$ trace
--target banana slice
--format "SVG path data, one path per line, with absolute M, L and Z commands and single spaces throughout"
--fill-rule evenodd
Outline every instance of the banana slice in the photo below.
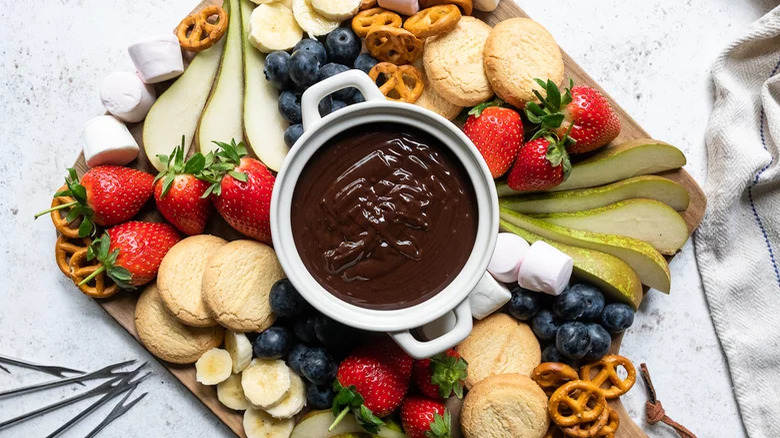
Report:
M 251 343 L 248 339 L 245 334 L 227 330 L 224 341 L 225 347 L 232 359 L 232 371 L 235 375 L 241 372 L 247 367 L 248 367 L 252 359 L 253 351 Z
M 232 374 L 229 378 L 217 385 L 217 395 L 220 402 L 227 407 L 234 410 L 245 410 L 251 408 L 251 404 L 245 398 L 241 382 L 241 374 Z
M 312 37 L 324 35 L 332 31 L 338 27 L 341 22 L 330 20 L 317 13 L 317 11 L 312 7 L 311 0 L 293 0 L 293 5 L 292 9 L 299 26 Z
M 352 17 L 356 14 L 362 1 L 360 0 L 311 0 L 311 5 L 315 11 L 327 19 L 340 22 Z
M 214 348 L 204 353 L 197 361 L 195 365 L 196 369 L 196 380 L 205 385 L 215 385 L 228 379 L 232 373 L 232 369 L 233 363 L 230 355 L 225 349 Z
M 291 386 L 287 396 L 280 402 L 276 406 L 266 409 L 266 412 L 273 417 L 282 419 L 291 418 L 301 411 L 306 403 L 306 388 L 302 379 L 290 369 Z
M 267 3 L 256 7 L 250 16 L 248 38 L 250 43 L 262 52 L 267 53 L 278 50 L 289 50 L 303 37 L 303 33 L 292 11 L 282 3 Z
M 249 408 L 244 412 L 243 423 L 244 431 L 248 438 L 289 438 L 295 425 L 294 419 L 276 419 L 259 409 Z
M 271 360 L 253 359 L 248 368 L 245 369 L 242 374 L 242 388 L 247 399 L 252 405 L 263 409 L 267 409 L 277 405 L 287 396 L 291 386 L 290 370 L 282 360 Z

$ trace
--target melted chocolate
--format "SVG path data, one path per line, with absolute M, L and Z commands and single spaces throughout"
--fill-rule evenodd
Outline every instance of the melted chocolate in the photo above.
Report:
M 398 124 L 371 124 L 350 129 L 333 138 L 316 153 L 305 167 L 294 189 L 291 212 L 293 237 L 304 264 L 316 280 L 327 290 L 340 299 L 363 308 L 387 310 L 409 307 L 424 301 L 444 289 L 464 266 L 472 251 L 477 230 L 476 196 L 464 168 L 451 151 L 434 137 L 418 129 Z

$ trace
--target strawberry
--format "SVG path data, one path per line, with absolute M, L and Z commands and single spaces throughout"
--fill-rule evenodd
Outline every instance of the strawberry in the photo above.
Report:
M 216 142 L 220 149 L 200 176 L 211 184 L 203 196 L 210 196 L 216 209 L 229 225 L 245 235 L 266 243 L 271 243 L 270 220 L 270 203 L 275 177 L 260 161 L 246 156 L 247 152 L 243 143 L 236 144 L 234 140 L 230 143 Z
M 525 111 L 530 122 L 542 125 L 541 129 L 556 133 L 561 139 L 566 132 L 574 143 L 567 146 L 568 152 L 575 154 L 589 152 L 605 145 L 613 140 L 619 135 L 621 127 L 619 118 L 606 98 L 596 89 L 585 86 L 574 87 L 572 80 L 562 97 L 556 84 L 549 80 L 545 82 L 539 79 L 535 79 L 546 92 L 546 97 L 542 97 L 538 90 L 533 92 L 541 102 L 541 106 L 533 102 L 527 103 Z
M 545 134 L 540 130 L 541 137 L 530 140 L 520 149 L 515 163 L 509 173 L 507 180 L 509 187 L 516 191 L 540 191 L 550 189 L 560 184 L 568 177 L 571 167 L 568 155 L 565 149 L 566 137 L 562 140 L 558 140 L 556 136 L 551 134 Z
M 416 396 L 412 396 L 405 399 L 401 408 L 401 419 L 404 431 L 409 438 L 450 438 L 450 428 L 451 418 L 449 413 L 441 401 Z
M 413 379 L 416 384 L 418 389 L 426 396 L 433 399 L 444 399 L 448 398 L 454 394 L 459 398 L 463 398 L 463 385 L 467 375 L 467 370 L 468 364 L 454 349 L 450 349 L 431 358 L 415 361 L 413 375 Z
M 177 231 L 170 225 L 165 223 L 130 221 L 109 229 L 89 247 L 87 254 L 88 261 L 96 259 L 100 262 L 101 267 L 83 281 L 80 285 L 88 282 L 98 274 L 104 271 L 116 284 L 125 289 L 132 289 L 150 282 L 156 276 L 161 261 L 170 248 L 181 240 Z
M 503 102 L 499 99 L 479 105 L 468 112 L 469 116 L 463 126 L 463 131 L 475 145 L 487 164 L 493 178 L 497 178 L 501 176 L 508 170 L 515 158 L 522 143 L 523 137 L 523 125 L 519 114 L 512 109 L 500 107 Z
M 342 361 L 337 372 L 337 379 L 334 385 L 337 394 L 333 403 L 333 411 L 337 418 L 333 427 L 350 411 L 354 413 L 361 426 L 369 432 L 375 434 L 384 423 L 381 418 L 389 415 L 401 405 L 408 388 L 413 360 L 388 339 L 378 342 L 373 342 L 357 348 Z
M 201 234 L 204 230 L 213 207 L 209 199 L 203 197 L 210 184 L 195 177 L 202 172 L 206 164 L 206 158 L 202 153 L 197 153 L 185 161 L 184 156 L 184 136 L 181 143 L 170 156 L 159 155 L 160 161 L 167 164 L 166 169 L 159 173 L 154 180 L 154 196 L 158 211 L 180 231 L 187 235 Z
M 56 193 L 54 197 L 67 196 L 74 198 L 73 202 L 60 205 L 37 214 L 35 218 L 55 210 L 71 208 L 66 217 L 70 223 L 80 218 L 82 221 L 79 227 L 79 236 L 84 237 L 92 235 L 97 231 L 95 225 L 106 227 L 112 226 L 126 221 L 134 217 L 152 195 L 152 186 L 154 178 L 151 174 L 127 167 L 106 165 L 94 167 L 84 174 L 80 181 L 74 168 L 68 169 L 68 177 L 66 177 L 66 189 Z

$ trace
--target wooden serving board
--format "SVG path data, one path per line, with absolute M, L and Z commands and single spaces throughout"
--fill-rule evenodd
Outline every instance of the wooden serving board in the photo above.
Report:
M 194 365 L 182 366 L 162 362 L 172 374 L 233 431 L 240 437 L 245 437 L 242 424 L 242 413 L 228 409 L 218 401 L 215 388 L 204 386 L 196 382 Z M 600 90 L 610 101 L 621 120 L 622 131 L 613 144 L 619 144 L 631 139 L 650 137 L 597 83 L 564 52 L 563 56 L 567 76 L 572 78 L 578 84 L 585 84 Z M 687 210 L 682 213 L 691 235 L 699 225 L 705 212 L 706 198 L 700 187 L 685 170 L 680 169 L 661 175 L 681 184 L 690 193 L 690 204 Z M 134 322 L 134 312 L 137 294 L 131 293 L 120 293 L 113 298 L 97 301 L 118 323 L 138 340 Z M 474 15 L 492 25 L 509 18 L 518 17 L 529 17 L 511 0 L 503 0 L 495 11 L 488 13 L 475 11 Z M 620 438 L 647 438 L 647 436 L 630 418 L 619 400 L 610 403 L 620 414 L 620 427 L 616 436 Z M 214 216 L 205 232 L 224 237 L 229 240 L 240 239 L 241 235 L 227 225 L 218 215 Z M 142 220 L 163 220 L 150 203 L 139 215 Z M 157 174 L 143 154 L 130 166 Z M 142 143 L 142 122 L 129 127 L 140 146 Z M 80 175 L 88 170 L 82 153 L 74 165 Z M 453 426 L 458 425 L 459 402 L 451 404 L 450 408 L 453 412 Z M 199 10 L 206 6 L 214 4 L 222 5 L 222 0 L 204 0 L 193 11 Z M 613 340 L 611 352 L 615 353 L 619 351 L 622 338 L 621 334 Z M 158 91 L 158 96 L 162 90 L 163 85 Z

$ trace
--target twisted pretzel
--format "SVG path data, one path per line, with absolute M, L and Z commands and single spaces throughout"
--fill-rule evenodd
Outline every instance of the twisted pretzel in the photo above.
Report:
M 398 65 L 411 64 L 422 54 L 423 48 L 423 42 L 407 30 L 390 26 L 379 26 L 370 28 L 365 40 L 365 44 L 368 51 L 373 57 L 381 61 L 389 62 Z
M 397 28 L 401 28 L 402 24 L 402 20 L 401 16 L 395 13 L 379 7 L 374 7 L 369 9 L 363 10 L 353 17 L 351 24 L 353 31 L 361 38 L 366 38 L 369 32 L 376 27 L 387 26 Z
M 597 436 L 605 426 L 607 424 L 611 410 L 607 405 L 596 420 L 575 425 L 561 428 L 565 436 L 577 438 L 592 438 Z
M 609 408 L 608 422 L 599 430 L 595 436 L 599 438 L 610 437 L 610 436 L 614 437 L 614 435 L 619 427 L 620 423 L 620 417 L 617 411 L 611 408 Z
M 424 9 L 407 19 L 403 26 L 403 28 L 409 31 L 417 37 L 422 39 L 448 32 L 455 28 L 461 17 L 460 9 L 456 5 L 449 4 L 447 5 L 439 5 Z
M 596 362 L 582 366 L 580 370 L 580 377 L 581 379 L 592 383 L 601 389 L 607 399 L 611 400 L 617 398 L 629 391 L 636 381 L 636 370 L 633 365 L 627 358 L 617 355 L 606 355 L 600 360 Z M 617 368 L 623 366 L 627 372 L 627 376 L 625 380 L 621 379 L 617 373 Z M 607 386 L 603 387 L 606 382 Z
M 361 11 L 373 8 L 377 5 L 377 0 L 362 0 L 360 5 L 359 6 L 359 10 Z
M 102 266 L 97 260 L 87 261 L 87 247 L 75 252 L 71 257 L 69 264 L 70 276 L 73 281 L 84 294 L 96 298 L 106 298 L 111 296 L 118 292 L 119 287 L 103 272 L 94 277 L 91 281 L 82 285 L 79 285 L 83 280 L 92 274 Z
M 228 16 L 225 10 L 218 6 L 213 5 L 206 7 L 199 12 L 195 13 L 184 18 L 178 26 L 175 33 L 182 47 L 186 50 L 198 52 L 211 47 L 225 34 L 228 24 Z M 216 15 L 217 17 L 214 23 L 209 22 L 208 19 Z
M 419 98 L 423 91 L 424 85 L 422 75 L 417 68 L 411 65 L 405 65 L 399 66 L 386 62 L 382 62 L 375 65 L 369 72 L 369 76 L 376 84 L 380 77 L 385 81 L 379 85 L 378 83 L 379 88 L 388 100 L 399 101 L 409 103 L 413 103 Z
M 597 420 L 602 413 L 607 407 L 607 402 L 602 391 L 592 383 L 579 380 L 576 380 L 565 384 L 556 390 L 550 398 L 548 407 L 551 418 L 557 425 L 564 427 L 576 425 Z
M 71 239 L 75 239 L 79 238 L 78 230 L 78 226 L 74 226 L 76 222 L 70 223 L 67 220 L 67 215 L 70 211 L 70 207 L 64 209 L 51 211 L 50 215 L 53 223 L 57 231 L 64 236 Z M 74 202 L 74 198 L 67 196 L 61 196 L 52 198 L 51 207 L 53 208 Z M 57 191 L 63 191 L 68 188 L 64 186 Z
M 531 379 L 535 381 L 545 392 L 549 396 L 558 388 L 569 381 L 578 380 L 579 378 L 576 370 L 570 366 L 562 363 L 551 362 L 547 362 L 539 365 L 531 372 Z
M 458 6 L 462 11 L 463 15 L 471 15 L 473 8 L 473 4 L 472 0 L 420 0 L 419 3 L 421 8 L 429 8 L 433 6 L 451 4 Z
M 62 235 L 58 237 L 55 246 L 55 256 L 58 267 L 66 276 L 70 277 L 70 271 L 69 262 L 73 254 L 80 250 L 88 248 L 91 243 L 91 239 L 87 238 L 79 239 L 80 238 L 72 239 Z

